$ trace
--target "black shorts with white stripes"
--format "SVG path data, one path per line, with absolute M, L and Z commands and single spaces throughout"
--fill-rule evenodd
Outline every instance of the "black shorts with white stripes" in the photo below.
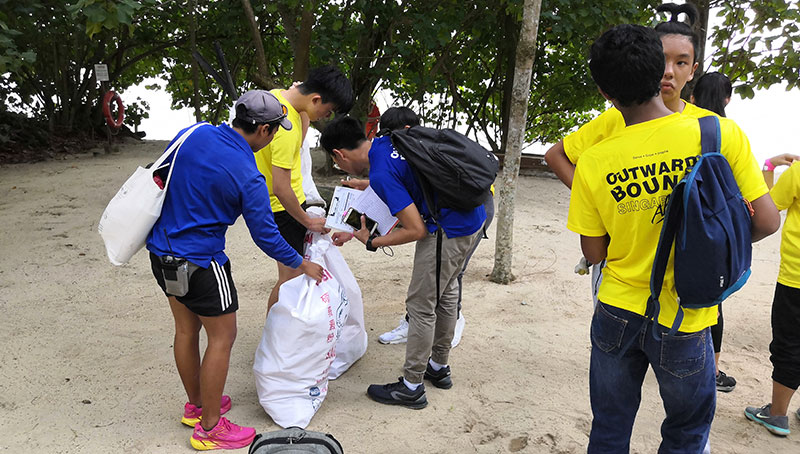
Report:
M 211 317 L 236 312 L 238 308 L 238 297 L 231 274 L 230 259 L 222 267 L 212 259 L 209 268 L 199 268 L 192 275 L 189 282 L 189 290 L 187 295 L 175 298 L 197 315 Z M 173 296 L 166 293 L 164 280 L 158 256 L 150 252 L 151 269 L 158 284 L 167 296 Z

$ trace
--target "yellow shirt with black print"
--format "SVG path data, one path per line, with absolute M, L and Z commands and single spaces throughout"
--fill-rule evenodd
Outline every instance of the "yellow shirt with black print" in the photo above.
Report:
M 642 315 L 646 312 L 652 266 L 658 243 L 668 195 L 685 173 L 696 161 L 701 150 L 699 122 L 694 118 L 676 113 L 668 116 L 627 127 L 583 153 L 577 166 L 571 194 L 567 227 L 578 234 L 591 237 L 611 236 L 598 297 L 604 303 Z M 721 153 L 727 158 L 743 196 L 750 201 L 767 194 L 767 188 L 746 136 L 733 121 L 720 117 L 721 139 Z M 674 283 L 672 257 L 670 257 L 660 298 L 661 309 L 658 323 L 671 328 L 677 312 L 677 296 Z M 684 318 L 679 330 L 683 332 L 696 332 L 717 323 L 717 307 L 699 309 L 684 309 Z

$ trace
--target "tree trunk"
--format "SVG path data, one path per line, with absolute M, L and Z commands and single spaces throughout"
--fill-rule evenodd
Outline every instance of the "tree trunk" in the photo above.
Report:
M 693 29 L 699 38 L 699 44 L 696 57 L 696 60 L 699 64 L 692 80 L 687 83 L 684 87 L 681 94 L 682 98 L 688 100 L 696 83 L 705 71 L 704 61 L 705 47 L 708 34 L 708 28 L 710 8 L 710 0 L 688 0 L 688 3 L 693 4 L 698 10 L 699 14 L 697 22 L 694 25 Z
M 249 0 L 241 0 L 245 15 L 247 19 L 251 32 L 251 37 L 254 45 L 257 67 L 257 71 L 252 76 L 255 83 L 265 89 L 272 89 L 274 84 L 269 74 L 264 50 L 259 28 L 255 18 L 253 9 Z
M 302 9 L 301 16 L 300 26 L 297 34 L 297 38 L 294 44 L 294 58 L 293 79 L 296 81 L 303 81 L 307 78 L 309 69 L 309 63 L 310 45 L 315 18 L 313 9 L 314 5 L 309 3 Z
M 509 120 L 510 116 L 513 90 L 516 56 L 516 44 L 519 40 L 520 26 L 509 13 L 505 13 L 504 21 L 506 33 L 498 47 L 498 59 L 505 60 L 505 75 L 503 85 L 503 95 L 501 105 L 501 117 L 500 121 L 501 137 L 499 148 L 500 152 L 505 154 L 508 141 Z
M 191 71 L 193 87 L 193 103 L 195 119 L 196 123 L 202 120 L 201 115 L 199 85 L 200 82 L 198 64 L 196 60 L 192 57 L 191 62 Z M 197 52 L 196 37 L 196 29 L 197 25 L 196 16 L 197 0 L 190 0 L 189 6 L 190 10 L 190 52 Z
M 512 272 L 513 242 L 513 220 L 515 201 L 516 184 L 521 158 L 521 151 L 525 135 L 525 128 L 533 65 L 542 0 L 525 0 L 522 26 L 516 52 L 515 71 L 508 132 L 508 140 L 501 177 L 501 183 L 498 188 L 499 202 L 497 221 L 497 234 L 494 267 L 490 277 L 493 282 L 507 284 L 514 279 Z

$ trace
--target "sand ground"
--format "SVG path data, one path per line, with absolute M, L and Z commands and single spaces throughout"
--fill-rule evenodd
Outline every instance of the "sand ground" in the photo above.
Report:
M 0 301 L 3 347 L 0 353 L 0 419 L 4 424 L 0 452 L 104 453 L 109 452 L 187 453 L 191 431 L 178 422 L 185 398 L 172 358 L 172 319 L 165 299 L 153 280 L 146 254 L 140 251 L 126 267 L 111 266 L 95 226 L 107 202 L 137 165 L 152 161 L 163 148 L 163 141 L 123 144 L 121 154 L 94 156 L 88 153 L 73 159 L 0 167 Z M 308 428 L 333 433 L 350 453 L 584 453 L 592 420 L 588 394 L 589 326 L 592 310 L 588 279 L 571 271 L 580 256 L 577 236 L 565 229 L 569 192 L 556 179 L 521 177 L 517 194 L 514 265 L 517 281 L 505 287 L 487 281 L 493 265 L 494 226 L 473 259 L 465 279 L 464 310 L 467 322 L 463 340 L 450 356 L 455 386 L 446 391 L 428 387 L 429 407 L 418 411 L 375 404 L 364 395 L 368 384 L 389 382 L 401 374 L 404 345 L 384 346 L 377 343 L 377 335 L 395 326 L 401 315 L 414 247 L 408 245 L 394 248 L 394 257 L 364 252 L 363 247 L 350 242 L 342 250 L 362 287 L 370 345 L 366 354 L 347 374 L 331 384 L 329 396 Z M 752 278 L 746 287 L 725 303 L 726 327 L 722 368 L 740 382 L 732 393 L 720 394 L 710 439 L 714 453 L 800 453 L 800 421 L 791 416 L 792 435 L 784 440 L 747 421 L 741 413 L 746 405 L 762 404 L 769 399 L 771 365 L 769 361 L 770 307 L 778 265 L 779 234 L 755 245 Z M 258 403 L 251 366 L 264 321 L 266 298 L 276 276 L 275 265 L 252 242 L 242 221 L 228 230 L 228 250 L 240 299 L 239 328 L 226 390 L 234 399 L 231 420 L 265 431 L 277 429 Z M 651 371 L 643 386 L 643 400 L 632 438 L 632 453 L 654 453 L 660 437 L 659 427 L 664 414 Z

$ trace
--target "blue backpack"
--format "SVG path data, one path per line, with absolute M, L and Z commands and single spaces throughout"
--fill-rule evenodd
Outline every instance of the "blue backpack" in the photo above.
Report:
M 689 173 L 675 186 L 669 199 L 651 274 L 650 286 L 651 294 L 648 304 L 648 313 L 654 307 L 654 319 L 653 335 L 659 339 L 656 328 L 660 309 L 659 299 L 669 258 L 674 245 L 674 274 L 676 291 L 678 295 L 678 312 L 668 335 L 675 335 L 684 317 L 683 308 L 706 308 L 716 306 L 744 285 L 750 275 L 752 246 L 751 241 L 751 221 L 752 209 L 748 201 L 742 196 L 727 159 L 720 152 L 720 129 L 718 116 L 699 118 L 701 134 L 701 154 Z

